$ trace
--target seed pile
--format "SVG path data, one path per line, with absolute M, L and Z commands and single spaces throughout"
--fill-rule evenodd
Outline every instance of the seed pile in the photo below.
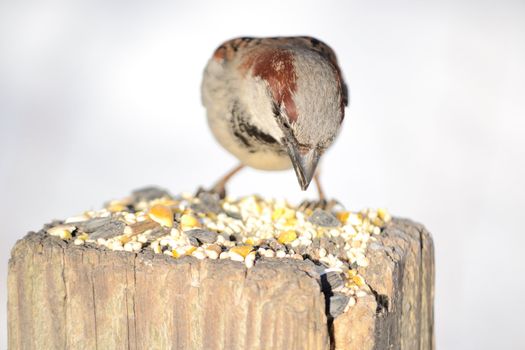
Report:
M 366 267 L 369 263 L 366 253 L 367 244 L 374 241 L 391 219 L 389 213 L 383 209 L 352 212 L 341 209 L 328 211 L 320 209 L 301 209 L 281 200 L 266 200 L 257 196 L 249 196 L 234 200 L 230 198 L 220 200 L 216 195 L 204 192 L 196 196 L 188 195 L 173 196 L 161 189 L 150 187 L 133 192 L 131 196 L 107 203 L 102 210 L 87 211 L 80 215 L 68 218 L 47 228 L 47 233 L 78 244 L 94 243 L 112 250 L 138 252 L 149 249 L 158 254 L 165 254 L 176 259 L 185 256 L 191 256 L 200 259 L 229 259 L 243 263 L 250 269 L 261 258 L 288 258 L 302 260 L 309 259 L 317 265 L 321 280 L 328 284 L 331 292 L 329 311 L 334 317 L 346 311 L 358 302 L 359 298 L 371 293 L 364 279 L 357 271 L 357 267 Z

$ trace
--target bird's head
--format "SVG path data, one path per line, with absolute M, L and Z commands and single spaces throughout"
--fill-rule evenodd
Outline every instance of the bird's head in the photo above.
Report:
M 344 108 L 347 103 L 347 90 L 332 50 L 328 48 L 330 55 L 307 48 L 292 46 L 281 47 L 263 47 L 250 53 L 244 62 L 245 67 L 250 69 L 250 73 L 255 79 L 259 79 L 266 87 L 266 95 L 270 102 L 275 121 L 275 127 L 279 129 L 279 141 L 288 154 L 292 163 L 302 190 L 307 189 L 315 173 L 319 160 L 327 148 L 332 144 L 338 133 L 344 117 Z

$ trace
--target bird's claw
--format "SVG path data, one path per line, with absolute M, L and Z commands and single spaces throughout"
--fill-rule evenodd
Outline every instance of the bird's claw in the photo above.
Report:
M 337 206 L 342 206 L 340 202 L 334 199 L 328 200 L 324 199 L 320 199 L 315 201 L 305 200 L 298 206 L 298 210 L 303 211 L 311 210 L 312 211 L 316 209 L 320 209 L 328 211 L 332 211 L 333 208 Z
M 205 187 L 200 186 L 197 190 L 194 196 L 198 198 L 201 194 L 205 193 L 213 195 L 217 195 L 220 199 L 224 199 L 226 196 L 226 190 L 224 186 L 215 186 L 209 189 L 203 188 Z

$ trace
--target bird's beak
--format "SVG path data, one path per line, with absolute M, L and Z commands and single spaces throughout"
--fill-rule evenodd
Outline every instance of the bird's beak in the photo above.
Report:
M 288 144 L 287 150 L 293 165 L 299 183 L 302 190 L 305 191 L 308 187 L 315 173 L 316 169 L 320 156 L 319 152 L 315 149 L 302 150 L 298 147 L 292 144 Z

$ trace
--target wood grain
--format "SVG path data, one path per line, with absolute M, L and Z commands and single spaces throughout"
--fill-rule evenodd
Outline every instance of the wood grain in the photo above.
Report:
M 334 320 L 327 317 L 325 299 L 318 274 L 312 262 L 287 259 L 261 259 L 250 269 L 237 262 L 222 260 L 199 260 L 188 257 L 177 259 L 158 254 L 109 251 L 93 245 L 77 246 L 41 232 L 29 234 L 14 246 L 9 264 L 8 291 L 8 333 L 9 349 L 434 349 L 433 308 L 434 260 L 432 239 L 424 227 L 407 220 L 395 219 L 369 248 L 367 255 L 371 262 L 368 267 L 359 269 L 373 293 L 358 300 L 355 306 Z

